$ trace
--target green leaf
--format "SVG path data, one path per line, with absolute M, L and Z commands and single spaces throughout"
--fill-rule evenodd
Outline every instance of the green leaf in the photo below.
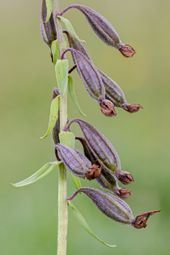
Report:
M 49 136 L 51 133 L 56 123 L 56 122 L 58 119 L 59 104 L 60 96 L 58 96 L 54 98 L 51 103 L 50 112 L 48 126 L 47 130 L 43 136 L 40 138 L 43 139 Z
M 75 137 L 74 133 L 73 133 L 69 131 L 61 131 L 59 135 L 60 143 L 69 147 L 74 148 L 75 148 Z
M 60 50 L 58 40 L 54 40 L 51 45 L 51 51 L 53 58 L 53 62 L 55 65 L 57 61 L 60 57 Z
M 13 185 L 13 186 L 17 188 L 27 186 L 36 182 L 48 175 L 56 166 L 60 166 L 58 165 L 62 163 L 59 161 L 54 161 L 56 162 L 51 162 L 47 163 L 44 165 L 32 175 L 29 177 L 21 181 L 11 185 Z
M 72 77 L 69 75 L 68 78 L 68 90 L 71 98 L 73 102 L 77 108 L 80 114 L 84 116 L 86 116 L 86 114 L 82 111 L 78 101 L 76 93 L 75 88 Z
M 47 11 L 46 22 L 48 22 L 51 16 L 53 8 L 53 0 L 46 0 L 46 5 Z
M 76 189 L 80 189 L 81 187 L 81 182 L 79 178 L 71 174 L 71 177 Z
M 66 29 L 70 34 L 71 36 L 81 42 L 85 42 L 85 41 L 80 39 L 75 30 L 71 22 L 67 19 L 62 16 L 58 16 L 57 18 L 61 20 L 61 21 L 64 25 Z
M 93 232 L 83 216 L 79 210 L 70 202 L 69 201 L 69 205 L 73 211 L 77 219 L 83 228 L 94 238 L 101 243 L 110 248 L 112 248 L 116 247 L 116 245 L 108 244 L 108 243 L 104 241 L 100 238 Z
M 57 60 L 55 67 L 56 78 L 58 87 L 62 96 L 64 95 L 67 89 L 68 81 L 68 71 L 69 67 L 68 60 L 66 59 L 62 59 L 64 60 L 58 59 L 60 60 Z

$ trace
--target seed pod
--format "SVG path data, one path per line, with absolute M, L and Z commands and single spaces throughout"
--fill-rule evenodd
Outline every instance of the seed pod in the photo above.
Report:
M 79 51 L 72 48 L 68 48 L 63 52 L 62 57 L 63 59 L 66 52 L 70 51 L 71 52 L 79 74 L 84 84 L 86 89 L 90 96 L 96 100 L 97 100 L 101 107 L 101 111 L 107 116 L 114 116 L 115 114 L 113 103 L 108 100 L 105 99 L 105 89 L 99 73 L 92 61 Z
M 74 119 L 65 127 L 69 129 L 69 128 L 72 123 L 78 123 L 85 137 L 86 141 L 92 152 L 98 160 L 102 167 L 112 170 L 113 172 L 117 169 L 121 169 L 121 165 L 119 157 L 115 149 L 111 143 L 100 133 L 92 126 L 88 123 L 82 120 L 78 119 Z
M 117 178 L 112 171 L 102 167 L 101 170 L 101 174 L 96 180 L 102 187 L 109 190 L 113 192 L 117 195 L 122 198 L 126 198 L 130 196 L 128 195 L 131 195 L 131 191 L 127 189 L 123 189 L 119 187 Z M 85 139 L 81 137 L 76 137 L 76 139 L 80 141 L 83 147 L 84 153 L 87 158 L 94 164 L 100 166 L 100 164 L 98 160 L 92 152 Z
M 105 87 L 106 93 L 106 98 L 110 100 L 116 107 L 120 107 L 125 110 L 131 113 L 139 111 L 140 108 L 142 108 L 140 104 L 129 104 L 127 101 L 124 93 L 118 84 L 105 74 L 104 73 L 100 71 L 100 73 L 103 83 Z
M 57 154 L 60 160 L 62 160 L 65 165 L 70 169 L 73 174 L 77 176 L 82 178 L 86 178 L 90 180 L 94 179 L 100 176 L 101 172 L 101 170 L 99 166 L 93 164 L 93 166 L 91 163 L 84 155 L 77 151 L 73 149 L 61 144 L 57 144 L 55 147 Z
M 105 215 L 114 220 L 122 223 L 131 225 L 138 229 L 147 227 L 146 223 L 149 217 L 154 214 L 159 212 L 161 211 L 153 211 L 144 213 L 140 215 L 135 218 L 131 209 L 127 203 L 119 198 L 110 193 L 107 193 L 98 189 L 91 188 L 87 187 L 82 187 L 73 194 L 68 200 L 70 200 L 74 199 L 77 195 L 77 194 L 82 193 L 86 194 L 96 205 L 100 211 L 102 211 Z
M 133 223 L 134 217 L 132 211 L 128 205 L 128 204 L 124 202 L 124 201 L 110 193 L 105 192 L 101 190 L 87 187 L 83 187 L 76 191 L 68 200 L 72 200 L 76 195 L 82 192 L 88 196 L 104 214 L 113 219 L 119 222 L 127 224 L 131 224 L 132 221 Z
M 55 23 L 53 13 L 50 17 L 49 21 L 46 22 L 47 11 L 46 0 L 42 0 L 41 8 L 40 23 L 41 34 L 44 42 L 50 47 L 51 47 L 52 40 L 53 41 L 57 39 L 57 32 Z
M 97 98 L 105 98 L 105 90 L 99 73 L 94 65 L 91 60 L 88 59 L 85 55 L 78 51 L 72 48 L 68 48 L 70 49 L 65 50 L 63 54 L 63 56 L 66 52 L 70 51 L 72 53 L 73 57 L 74 60 L 77 67 L 78 72 L 90 96 L 97 100 L 99 99 Z
M 135 54 L 135 50 L 129 45 L 122 43 L 118 34 L 114 27 L 108 22 L 108 20 L 94 10 L 86 6 L 81 5 L 77 4 L 73 4 L 69 6 L 60 14 L 62 15 L 67 11 L 70 9 L 74 8 L 80 11 L 84 14 L 87 19 L 93 30 L 100 39 L 108 45 L 114 47 L 120 51 L 125 57 L 131 57 Z

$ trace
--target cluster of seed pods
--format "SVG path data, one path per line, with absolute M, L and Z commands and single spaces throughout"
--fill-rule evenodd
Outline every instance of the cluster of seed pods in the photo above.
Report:
M 126 185 L 134 181 L 132 174 L 121 169 L 121 163 L 117 151 L 107 138 L 89 123 L 80 119 L 73 119 L 66 124 L 64 131 L 69 131 L 73 123 L 78 124 L 82 132 L 82 137 L 76 137 L 76 140 L 82 145 L 83 153 L 60 143 L 59 134 L 59 119 L 53 131 L 53 135 L 55 146 L 56 157 L 61 161 L 72 174 L 84 179 L 91 180 L 96 180 L 103 189 L 96 189 L 87 187 L 83 187 L 76 191 L 68 200 L 74 199 L 79 193 L 83 193 L 89 197 L 99 209 L 107 216 L 119 222 L 130 225 L 138 229 L 146 227 L 146 223 L 149 217 L 159 211 L 146 212 L 136 217 L 135 218 L 129 206 L 122 198 L 126 198 L 132 193 L 129 189 L 119 187 L 119 182 Z M 69 48 L 66 48 L 62 53 L 61 59 L 64 59 L 67 53 L 71 53 L 74 64 L 74 66 L 69 73 L 73 70 L 76 69 L 88 93 L 100 106 L 102 113 L 107 116 L 114 116 L 117 114 L 115 108 L 119 107 L 130 113 L 136 112 L 141 108 L 141 104 L 129 104 L 124 93 L 118 84 L 113 80 L 97 68 L 89 56 L 85 48 L 79 38 L 75 36 L 67 30 L 63 30 L 67 37 L 69 44 Z M 96 35 L 106 44 L 119 50 L 124 57 L 131 57 L 135 54 L 135 50 L 130 45 L 123 43 L 114 27 L 101 15 L 92 9 L 86 6 L 77 4 L 73 4 L 69 6 L 60 13 L 53 13 L 47 22 L 46 20 L 47 12 L 46 0 L 42 0 L 41 23 L 41 31 L 44 42 L 50 47 L 53 41 L 57 39 L 55 19 L 64 15 L 68 10 L 73 9 L 80 11 L 85 16 Z M 60 92 L 54 89 L 53 98 Z

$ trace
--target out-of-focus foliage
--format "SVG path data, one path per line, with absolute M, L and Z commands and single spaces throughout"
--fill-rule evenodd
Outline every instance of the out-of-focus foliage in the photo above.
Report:
M 81 211 L 96 232 L 104 239 L 117 244 L 118 247 L 113 250 L 103 246 L 86 234 L 77 223 L 70 210 L 68 255 L 79 254 L 84 255 L 94 253 L 100 255 L 116 253 L 118 255 L 149 255 L 169 254 L 170 216 L 169 184 L 170 174 L 169 168 L 170 162 L 170 140 L 169 136 L 170 122 L 170 78 L 169 71 L 170 59 L 169 55 L 170 35 L 168 28 L 170 21 L 169 11 L 170 5 L 169 0 L 143 0 L 113 1 L 79 0 L 80 3 L 89 5 L 94 8 L 108 18 L 118 31 L 124 41 L 133 45 L 137 52 L 133 59 L 125 59 L 114 49 L 108 47 L 98 40 L 81 14 L 73 10 L 66 15 L 73 23 L 80 37 L 86 40 L 88 49 L 97 66 L 118 82 L 125 92 L 130 103 L 142 103 L 144 109 L 134 115 L 120 110 L 116 119 L 104 117 L 95 103 L 87 94 L 76 74 L 74 78 L 79 99 L 82 107 L 88 115 L 87 120 L 108 136 L 115 146 L 122 160 L 123 169 L 132 172 L 135 178 L 135 183 L 130 186 L 134 194 L 128 201 L 136 215 L 146 210 L 161 209 L 161 213 L 150 220 L 148 228 L 143 230 L 138 230 L 114 222 L 102 215 L 86 197 L 81 195 L 74 202 Z M 47 124 L 52 89 L 56 86 L 54 69 L 50 59 L 50 53 L 48 47 L 41 42 L 39 28 L 39 1 L 27 1 L 16 0 L 12 1 L 0 1 L 0 29 L 1 33 L 0 48 L 0 114 L 1 118 L 0 133 L 0 233 L 0 253 L 4 255 L 37 254 L 35 255 L 55 254 L 56 249 L 57 205 L 57 171 L 52 173 L 45 179 L 31 186 L 20 189 L 14 189 L 10 184 L 31 175 L 34 169 L 47 162 L 55 160 L 53 142 L 49 139 L 43 141 L 39 139 Z M 78 113 L 70 100 L 69 109 L 71 117 L 79 117 Z M 74 187 L 69 180 L 69 195 L 73 191 Z M 65 6 L 73 0 L 66 0 L 61 2 Z

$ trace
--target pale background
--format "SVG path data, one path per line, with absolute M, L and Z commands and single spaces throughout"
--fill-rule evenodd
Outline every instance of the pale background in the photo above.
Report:
M 80 102 L 84 110 L 88 115 L 87 119 L 108 136 L 118 150 L 124 169 L 132 171 L 137 181 L 130 187 L 134 194 L 128 201 L 136 214 L 152 209 L 161 209 L 161 214 L 153 217 L 150 221 L 147 229 L 137 230 L 114 222 L 102 215 L 85 196 L 78 197 L 75 202 L 95 231 L 106 240 L 118 245 L 117 249 L 110 249 L 91 239 L 76 221 L 71 212 L 69 218 L 68 254 L 128 255 L 152 255 L 169 255 L 170 217 L 170 193 L 169 189 L 170 177 L 170 158 L 169 154 L 170 148 L 169 128 L 170 124 L 170 74 L 169 69 L 170 59 L 169 54 L 170 36 L 169 31 L 170 17 L 169 13 L 170 1 L 166 0 L 129 0 L 125 1 L 115 0 L 109 1 L 81 0 L 80 3 L 89 5 L 105 15 L 114 25 L 124 41 L 130 43 L 136 48 L 137 54 L 133 59 L 125 59 L 118 52 L 99 41 L 87 24 L 85 18 L 75 11 L 70 11 L 67 15 L 72 21 L 81 37 L 87 41 L 88 49 L 96 64 L 118 82 L 124 90 L 130 102 L 140 103 L 145 107 L 141 112 L 131 115 L 119 109 L 117 119 L 107 118 L 101 115 L 97 105 L 87 94 L 76 74 L 75 79 Z M 1 118 L 0 127 L 0 169 L 0 255 L 43 255 L 56 253 L 57 201 L 57 173 L 53 172 L 49 177 L 32 186 L 17 190 L 9 184 L 29 175 L 43 164 L 54 159 L 52 140 L 41 141 L 39 138 L 45 130 L 47 124 L 51 91 L 55 84 L 55 77 L 53 67 L 50 62 L 48 48 L 40 41 L 39 24 L 39 1 L 26 1 L 22 0 L 6 1 L 0 1 L 0 114 Z M 80 117 L 70 102 L 69 109 L 72 117 Z M 71 1 L 63 0 L 61 6 L 66 6 Z M 74 189 L 70 182 L 69 187 L 69 195 Z

